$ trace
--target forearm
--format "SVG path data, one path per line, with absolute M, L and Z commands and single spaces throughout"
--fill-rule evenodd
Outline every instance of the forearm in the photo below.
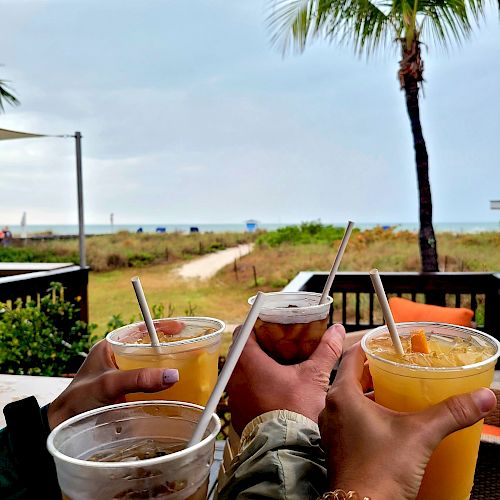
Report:
M 34 397 L 30 397 L 7 405 L 4 410 L 7 426 L 0 431 L 0 498 L 18 499 L 25 498 L 45 498 L 56 499 L 61 497 L 53 460 L 46 448 L 46 441 L 49 431 L 46 414 L 46 408 L 40 409 Z
M 267 498 L 292 500 L 307 499 L 316 499 L 327 487 L 325 457 L 320 445 L 320 438 L 317 425 L 302 415 L 284 410 L 280 410 L 262 415 L 253 420 L 244 430 L 239 452 L 231 464 L 219 489 L 219 500 L 232 500 L 238 498 L 262 499 Z

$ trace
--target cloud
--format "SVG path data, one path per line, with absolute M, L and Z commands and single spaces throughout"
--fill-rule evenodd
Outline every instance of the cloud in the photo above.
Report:
M 303 55 L 284 58 L 271 46 L 264 22 L 268 2 L 199 1 L 192 4 L 154 0 L 142 2 L 48 0 L 44 2 L 11 2 L 0 19 L 2 47 L 1 76 L 10 79 L 23 105 L 0 116 L 2 128 L 53 134 L 82 132 L 83 163 L 86 221 L 107 223 L 111 211 L 123 223 L 239 222 L 250 217 L 266 222 L 296 222 L 315 219 L 340 222 L 352 218 L 359 221 L 417 221 L 418 213 L 413 145 L 404 100 L 396 78 L 398 54 L 383 55 L 367 62 L 356 58 L 351 51 L 317 41 Z M 486 203 L 500 183 L 496 143 L 499 127 L 500 105 L 491 82 L 498 80 L 499 69 L 490 63 L 500 56 L 500 30 L 494 22 L 461 49 L 446 57 L 432 49 L 424 54 L 426 65 L 425 97 L 421 101 L 421 117 L 430 157 L 430 174 L 436 220 L 496 220 Z M 23 210 L 29 210 L 30 222 L 75 223 L 76 187 L 74 168 L 74 141 L 66 138 L 0 142 L 1 217 L 8 223 L 17 222 Z

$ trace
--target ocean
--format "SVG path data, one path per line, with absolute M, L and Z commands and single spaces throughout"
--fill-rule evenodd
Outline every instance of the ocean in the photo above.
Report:
M 85 233 L 89 235 L 108 234 L 121 231 L 137 232 L 140 227 L 143 232 L 157 232 L 157 228 L 164 228 L 165 232 L 180 232 L 189 233 L 194 226 L 201 232 L 244 232 L 248 230 L 245 222 L 240 223 L 210 224 L 186 224 L 182 223 L 176 224 L 117 224 L 113 225 L 107 224 L 85 224 Z M 435 232 L 473 233 L 495 231 L 500 231 L 500 222 L 435 222 L 434 226 Z M 49 232 L 55 235 L 78 235 L 78 225 L 39 224 L 26 226 L 28 237 Z M 369 229 L 377 226 L 388 227 L 394 227 L 398 230 L 418 231 L 418 223 L 378 222 L 374 223 L 356 223 L 355 227 L 362 229 Z M 257 228 L 267 230 L 273 230 L 283 227 L 297 224 L 291 223 L 262 223 L 258 222 Z M 19 236 L 21 232 L 21 225 L 10 225 L 10 229 L 15 236 Z M 330 223 L 336 226 L 343 227 L 347 224 L 343 223 Z

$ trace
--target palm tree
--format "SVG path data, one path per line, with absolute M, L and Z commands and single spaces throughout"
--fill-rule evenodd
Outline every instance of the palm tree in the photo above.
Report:
M 356 53 L 369 56 L 378 49 L 398 44 L 401 52 L 398 74 L 401 88 L 405 93 L 406 105 L 413 135 L 419 194 L 419 212 L 420 226 L 419 237 L 422 271 L 427 272 L 438 271 L 438 261 L 436 241 L 432 221 L 432 204 L 428 170 L 428 155 L 420 121 L 419 94 L 423 81 L 423 63 L 421 55 L 421 43 L 429 38 L 446 48 L 454 42 L 459 44 L 471 33 L 473 26 L 483 17 L 486 0 L 378 0 L 274 0 L 269 22 L 273 42 L 282 46 L 284 52 L 291 48 L 302 52 L 311 39 L 323 37 L 328 40 L 351 45 Z
M 14 106 L 20 104 L 19 100 L 9 91 L 9 87 L 5 80 L 0 80 L 0 113 L 4 112 L 4 102 L 8 103 Z

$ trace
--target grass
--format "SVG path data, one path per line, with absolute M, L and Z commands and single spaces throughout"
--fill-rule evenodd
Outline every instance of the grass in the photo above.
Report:
M 148 265 L 167 262 L 174 263 L 255 240 L 259 233 L 195 233 L 191 234 L 175 233 L 160 234 L 148 233 L 139 234 L 124 231 L 109 235 L 99 235 L 86 238 L 86 254 L 88 263 L 94 271 L 106 271 L 134 267 L 143 267 Z M 64 239 L 52 239 L 36 241 L 31 241 L 28 246 L 24 246 L 22 240 L 14 240 L 12 245 L 8 247 L 0 247 L 0 262 L 79 262 L 78 238 Z
M 89 285 L 90 315 L 91 321 L 98 324 L 98 333 L 104 334 L 107 321 L 114 315 L 120 314 L 127 323 L 131 318 L 139 319 L 140 314 L 130 282 L 132 276 L 139 274 L 149 303 L 164 306 L 166 312 L 170 311 L 172 316 L 182 316 L 188 313 L 218 317 L 230 325 L 240 323 L 248 310 L 247 299 L 259 290 L 270 291 L 282 289 L 299 271 L 327 271 L 340 242 L 336 241 L 302 244 L 287 241 L 273 247 L 265 241 L 257 243 L 253 252 L 237 261 L 236 265 L 228 265 L 208 281 L 183 280 L 176 275 L 175 269 L 183 263 L 181 259 L 144 266 L 140 270 L 127 268 L 114 270 L 110 272 L 91 272 Z M 375 266 L 382 271 L 418 271 L 420 267 L 417 236 L 409 232 L 396 232 L 376 229 L 353 233 L 342 262 L 340 271 L 365 271 Z M 462 235 L 441 232 L 437 237 L 441 271 L 500 271 L 500 232 Z

